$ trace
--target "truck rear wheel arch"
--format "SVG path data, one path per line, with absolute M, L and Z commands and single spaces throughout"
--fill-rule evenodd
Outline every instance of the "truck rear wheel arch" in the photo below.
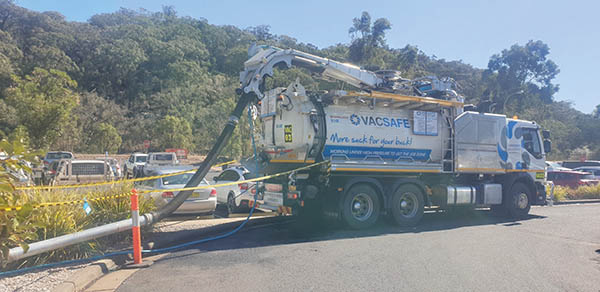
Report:
M 393 195 L 401 186 L 406 184 L 410 184 L 414 185 L 420 189 L 423 195 L 423 198 L 425 206 L 430 206 L 431 204 L 430 198 L 427 194 L 426 188 L 425 184 L 421 181 L 417 179 L 409 178 L 399 178 L 401 179 L 397 179 L 393 185 L 389 190 L 388 194 L 386 201 L 386 202 L 390 203 Z M 388 208 L 391 204 L 387 204 Z M 390 201 L 388 202 L 387 200 L 388 198 Z
M 381 210 L 385 210 L 385 206 L 387 205 L 387 199 L 384 195 L 384 188 L 380 181 L 376 179 L 369 177 L 355 177 L 345 182 L 343 189 L 343 194 L 340 198 L 339 202 L 340 210 L 343 203 L 343 199 L 348 191 L 356 184 L 367 184 L 375 189 L 380 200 Z

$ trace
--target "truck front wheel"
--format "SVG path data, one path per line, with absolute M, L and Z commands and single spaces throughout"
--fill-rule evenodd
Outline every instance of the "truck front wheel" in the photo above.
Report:
M 357 229 L 363 229 L 371 226 L 376 222 L 380 214 L 380 205 L 379 197 L 375 189 L 366 184 L 357 184 L 348 190 L 345 195 L 342 206 L 342 217 L 347 224 L 352 228 Z
M 408 184 L 399 187 L 393 195 L 391 205 L 391 211 L 393 218 L 397 225 L 407 227 L 413 226 L 417 225 L 422 218 L 424 213 L 424 201 L 422 192 L 416 185 Z
M 510 217 L 515 219 L 524 218 L 529 212 L 531 206 L 530 199 L 531 197 L 530 190 L 524 183 L 518 182 L 514 183 L 507 194 L 507 198 L 504 199 L 503 204 L 504 209 L 505 209 Z

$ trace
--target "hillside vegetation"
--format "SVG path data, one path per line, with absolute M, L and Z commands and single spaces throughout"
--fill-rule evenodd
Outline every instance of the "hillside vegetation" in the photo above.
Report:
M 0 137 L 20 138 L 35 149 L 57 149 L 81 152 L 128 152 L 142 149 L 144 140 L 152 140 L 151 151 L 180 146 L 202 155 L 211 147 L 236 100 L 235 88 L 239 86 L 238 75 L 247 57 L 247 49 L 254 42 L 296 49 L 346 62 L 352 62 L 370 70 L 387 69 L 399 70 L 407 78 L 432 75 L 453 77 L 459 84 L 469 103 L 496 102 L 495 111 L 534 120 L 552 132 L 554 144 L 553 159 L 577 158 L 584 153 L 590 158 L 600 159 L 600 113 L 584 114 L 576 110 L 567 102 L 556 102 L 553 97 L 560 87 L 552 82 L 559 72 L 558 65 L 547 58 L 550 48 L 540 40 L 517 44 L 490 57 L 488 68 L 479 69 L 459 61 L 450 61 L 429 56 L 415 46 L 407 45 L 402 48 L 390 48 L 386 43 L 385 34 L 394 33 L 393 24 L 383 18 L 372 21 L 367 12 L 348 22 L 349 30 L 348 43 L 322 48 L 299 42 L 291 36 L 271 34 L 268 25 L 242 29 L 232 26 L 213 26 L 205 20 L 178 16 L 173 7 L 166 7 L 160 12 L 135 11 L 123 9 L 113 13 L 94 15 L 86 22 L 68 22 L 61 14 L 54 12 L 37 13 L 20 7 L 8 0 L 0 0 Z M 224 154 L 236 157 L 250 154 L 247 121 L 242 121 Z M 290 81 L 299 78 L 309 89 L 322 85 L 299 68 L 275 74 L 268 86 L 287 86 Z

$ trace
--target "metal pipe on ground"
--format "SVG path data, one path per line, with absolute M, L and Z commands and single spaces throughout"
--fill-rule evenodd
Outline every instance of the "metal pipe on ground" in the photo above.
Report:
M 95 239 L 101 237 L 124 231 L 132 230 L 132 219 L 127 219 L 116 222 L 92 228 L 82 231 L 53 238 L 29 244 L 29 248 L 26 253 L 20 246 L 9 250 L 8 262 L 16 261 L 21 259 L 57 249 L 66 247 L 75 244 Z M 146 214 L 140 217 L 140 226 L 146 225 L 153 221 L 151 214 Z
M 74 244 L 91 240 L 108 235 L 132 229 L 132 219 L 127 219 L 121 221 L 58 237 L 30 244 L 26 253 L 23 248 L 19 247 L 10 249 L 8 258 L 8 262 L 12 262 L 21 259 L 57 249 L 66 247 Z M 239 121 L 245 107 L 257 97 L 253 92 L 242 94 L 226 125 L 216 143 L 185 187 L 197 187 L 202 180 L 216 161 L 218 155 L 227 143 Z M 182 191 L 160 210 L 140 216 L 140 226 L 148 225 L 157 222 L 173 213 L 194 191 Z

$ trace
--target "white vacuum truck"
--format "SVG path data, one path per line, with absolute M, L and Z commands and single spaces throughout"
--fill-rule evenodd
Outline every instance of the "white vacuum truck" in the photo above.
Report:
M 369 72 L 354 66 L 297 51 L 263 46 L 250 48 L 252 56 L 245 64 L 245 71 L 241 73 L 242 91 L 256 93 L 260 110 L 261 134 L 258 140 L 260 174 L 271 174 L 326 160 L 330 162 L 290 176 L 273 179 L 262 184 L 259 201 L 263 208 L 290 210 L 301 215 L 314 216 L 321 212 L 341 219 L 354 228 L 365 228 L 373 224 L 382 214 L 389 214 L 400 226 L 414 226 L 422 219 L 425 206 L 437 206 L 444 209 L 466 206 L 490 206 L 492 210 L 516 218 L 527 216 L 531 205 L 545 204 L 545 156 L 551 147 L 547 130 L 540 135 L 540 126 L 531 121 L 507 118 L 503 115 L 464 110 L 463 98 L 455 92 L 453 80 L 429 77 L 412 80 L 403 79 L 396 71 Z M 344 90 L 309 92 L 297 81 L 286 88 L 276 88 L 263 93 L 261 89 L 265 78 L 273 74 L 273 66 L 299 66 L 309 69 L 317 77 L 344 82 L 355 90 Z

